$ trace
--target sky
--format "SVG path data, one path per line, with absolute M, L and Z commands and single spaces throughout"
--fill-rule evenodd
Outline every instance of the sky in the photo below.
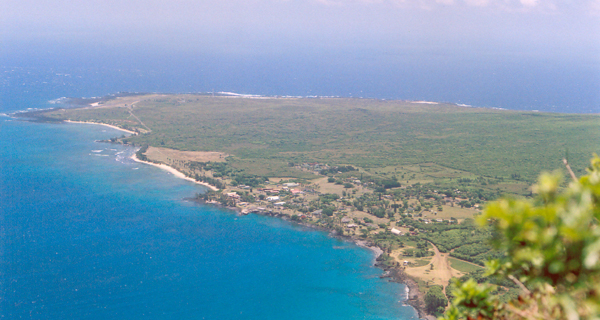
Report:
M 377 0 L 175 0 L 171 1 L 153 0 L 0 0 L 0 35 L 3 43 L 14 44 L 1 49 L 6 53 L 31 44 L 54 43 L 76 44 L 107 50 L 133 46 L 147 50 L 164 50 L 170 52 L 195 52 L 200 53 L 277 55 L 303 51 L 329 53 L 367 50 L 392 54 L 422 52 L 436 52 L 517 55 L 559 56 L 597 60 L 600 55 L 600 0 Z
M 20 64 L 26 60 L 58 65 L 65 62 L 94 63 L 109 65 L 149 65 L 153 61 L 168 61 L 174 57 L 204 57 L 203 62 L 219 59 L 220 72 L 237 69 L 245 62 L 263 65 L 270 61 L 279 61 L 289 69 L 302 69 L 302 63 L 312 63 L 315 69 L 332 68 L 330 73 L 343 80 L 346 71 L 356 66 L 361 70 L 352 75 L 352 83 L 359 89 L 358 81 L 368 73 L 372 83 L 385 82 L 386 70 L 399 66 L 414 78 L 420 72 L 412 67 L 418 66 L 438 78 L 455 71 L 452 66 L 476 70 L 469 76 L 473 83 L 477 83 L 477 73 L 494 73 L 505 65 L 515 69 L 534 63 L 540 71 L 544 65 L 556 67 L 551 77 L 560 77 L 563 70 L 578 68 L 588 73 L 579 82 L 600 78 L 600 0 L 185 0 L 0 0 L 0 64 Z M 537 79 L 545 81 L 549 74 L 541 71 Z M 589 99 L 600 101 L 600 95 Z M 276 67 L 267 72 L 278 72 Z M 492 71 L 488 65 L 497 66 Z M 64 56 L 72 57 L 61 61 Z

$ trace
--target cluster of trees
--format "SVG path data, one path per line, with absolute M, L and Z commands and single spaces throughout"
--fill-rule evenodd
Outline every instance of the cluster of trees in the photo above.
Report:
M 232 180 L 231 183 L 233 185 L 246 185 L 252 187 L 256 187 L 260 185 L 265 183 L 265 181 L 268 181 L 268 178 L 254 175 L 251 175 L 243 173 L 235 173 L 230 175 Z
M 460 228 L 464 222 L 460 224 L 449 224 L 445 226 L 449 227 L 446 231 L 428 232 L 421 232 L 419 237 L 430 241 L 436 245 L 441 252 L 448 252 L 454 249 L 458 249 L 469 244 L 472 247 L 479 247 L 478 250 L 482 249 L 486 249 L 490 250 L 486 243 L 490 240 L 492 235 L 491 230 L 487 229 L 478 229 L 472 225 L 465 228 Z
M 386 267 L 392 267 L 396 265 L 397 263 L 391 256 L 385 253 L 383 253 L 377 257 L 376 260 L 378 263 Z
M 196 199 L 208 201 L 206 200 L 213 200 L 217 201 L 225 206 L 235 206 L 235 201 L 231 198 L 224 194 L 210 190 L 206 192 L 201 194 L 196 194 Z M 256 201 L 253 195 L 248 192 L 239 193 L 241 201 L 246 202 L 252 203 Z
M 352 171 L 356 171 L 359 169 L 357 169 L 352 166 L 336 166 L 326 169 L 322 169 L 320 172 L 320 174 L 324 175 L 333 174 L 343 173 Z
M 398 181 L 395 176 L 390 179 L 381 181 L 381 185 L 384 189 L 388 189 L 401 187 L 401 185 Z
M 146 144 L 145 143 L 136 153 L 136 157 L 140 160 L 145 161 L 149 161 L 149 160 L 145 154 L 149 146 Z
M 204 176 L 200 176 L 199 174 L 195 174 L 194 178 L 196 181 L 203 182 L 207 183 L 214 186 L 219 189 L 224 189 L 225 187 L 225 183 L 221 180 L 210 177 Z
M 338 194 L 328 193 L 324 194 L 319 195 L 319 200 L 324 203 L 330 203 L 339 199 L 340 197 Z
M 473 243 L 464 245 L 457 248 L 452 252 L 451 251 L 450 256 L 463 260 L 469 261 L 483 266 L 485 262 L 491 259 L 500 257 L 502 254 L 502 252 L 494 249 L 487 243 L 490 241 L 486 241 L 479 243 Z
M 413 256 L 417 258 L 430 256 L 433 255 L 433 252 L 427 250 L 420 249 L 422 250 L 406 249 L 403 253 L 404 256 Z
M 424 297 L 426 311 L 430 314 L 443 314 L 445 309 L 448 304 L 448 301 L 442 290 L 442 286 L 431 286 L 427 292 Z
M 190 170 L 205 171 L 212 171 L 213 178 L 230 178 L 232 181 L 232 185 L 245 185 L 253 187 L 256 187 L 262 184 L 266 181 L 268 181 L 268 177 L 247 174 L 242 170 L 236 169 L 232 167 L 226 162 L 204 162 L 192 161 L 186 164 Z M 195 179 L 202 182 L 204 180 Z

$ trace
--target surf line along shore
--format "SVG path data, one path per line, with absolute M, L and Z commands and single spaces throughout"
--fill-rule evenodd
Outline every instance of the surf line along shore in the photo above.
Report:
M 166 171 L 172 174 L 176 177 L 207 187 L 213 191 L 218 191 L 219 189 L 214 186 L 207 183 L 198 181 L 192 178 L 187 176 L 183 173 L 179 171 L 174 168 L 162 163 L 160 164 L 147 161 L 140 160 L 134 153 L 130 158 L 136 162 L 142 163 L 154 166 Z
M 188 177 L 183 173 L 165 164 L 159 164 L 147 161 L 144 161 L 137 158 L 135 153 L 130 157 L 133 161 L 146 164 L 154 166 L 166 171 L 172 174 L 176 177 L 204 186 L 214 191 L 220 190 L 214 186 L 204 182 L 196 181 L 195 179 Z M 63 120 L 67 123 L 82 124 L 87 124 L 100 125 L 108 127 L 135 135 L 138 135 L 138 133 L 130 130 L 125 129 L 112 125 L 104 123 L 95 122 L 87 121 L 81 121 Z
M 129 133 L 133 135 L 138 135 L 138 133 L 130 130 L 125 129 L 112 125 L 104 123 L 95 122 L 87 121 L 79 121 L 65 120 L 63 121 L 67 123 L 84 124 L 89 124 L 100 125 L 112 128 L 118 130 L 123 131 Z
M 378 247 L 373 245 L 366 241 L 349 236 L 341 236 L 333 234 L 333 235 L 342 239 L 353 243 L 361 247 L 371 250 L 374 254 L 375 266 L 385 270 L 385 275 L 381 278 L 388 278 L 392 282 L 401 283 L 411 289 L 407 294 L 407 299 L 403 304 L 413 307 L 417 313 L 419 318 L 424 319 L 435 319 L 425 311 L 424 306 L 423 295 L 420 291 L 416 283 L 411 277 L 407 275 L 398 267 L 387 268 L 377 262 L 377 258 L 384 252 Z M 155 163 L 138 159 L 135 153 L 130 158 L 136 162 L 145 164 L 157 167 L 172 174 L 176 177 L 182 179 L 204 186 L 214 191 L 220 190 L 214 186 L 207 183 L 198 181 L 188 176 L 172 167 L 162 163 Z M 103 123 L 64 120 L 66 122 L 80 124 L 92 124 L 101 125 L 132 134 L 137 135 L 138 133 L 115 126 Z M 315 228 L 315 226 L 308 224 L 301 224 L 310 227 Z M 321 229 L 330 233 L 333 230 Z

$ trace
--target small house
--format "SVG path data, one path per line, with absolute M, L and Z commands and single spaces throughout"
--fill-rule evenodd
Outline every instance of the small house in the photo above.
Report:
M 300 185 L 297 183 L 284 183 L 283 185 L 287 187 L 296 187 Z
M 240 199 L 240 195 L 239 195 L 235 192 L 229 192 L 231 193 L 226 193 L 226 196 L 230 198 L 239 199 Z

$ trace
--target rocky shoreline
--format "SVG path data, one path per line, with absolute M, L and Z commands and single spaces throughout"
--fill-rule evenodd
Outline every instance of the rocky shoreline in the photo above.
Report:
M 416 281 L 404 272 L 404 267 L 399 266 L 389 267 L 376 259 L 385 252 L 367 240 L 358 238 L 354 236 L 339 235 L 333 230 L 307 223 L 296 221 L 292 221 L 287 215 L 273 211 L 267 211 L 255 214 L 279 218 L 287 221 L 291 221 L 299 225 L 320 231 L 328 232 L 330 236 L 347 241 L 351 242 L 361 247 L 367 248 L 375 253 L 374 266 L 383 270 L 384 274 L 379 278 L 386 278 L 391 282 L 405 284 L 408 288 L 408 297 L 403 303 L 414 308 L 417 312 L 419 319 L 435 320 L 436 317 L 427 313 L 425 309 L 424 294 L 420 291 Z M 193 198 L 185 198 L 184 200 L 206 205 L 211 205 L 236 212 L 241 215 L 241 209 L 237 207 L 226 206 L 219 204 L 207 202 L 201 199 Z
M 389 278 L 389 281 L 398 283 L 402 283 L 408 287 L 408 296 L 404 303 L 412 307 L 417 311 L 419 318 L 424 319 L 431 320 L 435 320 L 436 317 L 427 313 L 425 309 L 424 294 L 420 291 L 416 282 L 414 279 L 405 273 L 403 267 L 399 267 L 387 268 L 380 264 L 376 263 L 375 265 L 380 268 L 386 271 L 386 275 L 382 276 Z

